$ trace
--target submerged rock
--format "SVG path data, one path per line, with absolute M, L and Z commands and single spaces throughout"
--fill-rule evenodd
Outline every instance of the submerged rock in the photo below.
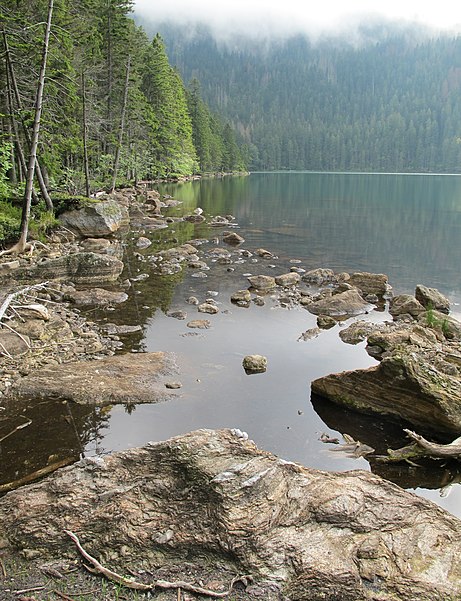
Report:
M 207 329 L 211 327 L 211 323 L 210 321 L 205 319 L 203 320 L 197 319 L 199 320 L 193 320 L 189 321 L 186 325 L 190 328 L 193 329 Z
M 239 245 L 243 243 L 245 241 L 244 238 L 235 232 L 226 232 L 223 236 L 223 242 L 224 242 L 231 245 Z
M 77 531 L 83 546 L 104 564 L 120 571 L 128 565 L 140 565 L 151 572 L 160 563 L 170 560 L 172 564 L 224 563 L 233 567 L 234 573 L 250 573 L 255 580 L 277 581 L 285 598 L 301 601 L 320 599 L 348 601 L 396 600 L 443 601 L 458 599 L 461 594 L 461 522 L 432 503 L 366 471 L 331 473 L 305 468 L 258 449 L 245 433 L 238 430 L 209 431 L 200 430 L 179 437 L 102 457 L 85 459 L 73 466 L 62 469 L 40 482 L 9 493 L 0 500 L 0 539 L 3 553 L 14 557 L 16 553 L 42 561 L 52 558 L 76 558 L 77 551 L 63 530 Z
M 17 381 L 3 398 L 8 402 L 28 400 L 36 403 L 42 400 L 69 400 L 79 404 L 97 405 L 101 406 L 114 404 L 137 403 L 155 403 L 167 400 L 172 396 L 165 391 L 164 379 L 177 371 L 174 354 L 161 352 L 118 355 L 92 361 L 81 361 L 42 368 Z

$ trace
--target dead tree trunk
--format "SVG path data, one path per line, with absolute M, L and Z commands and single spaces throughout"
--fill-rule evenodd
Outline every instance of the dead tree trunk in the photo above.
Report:
M 22 109 L 22 105 L 18 87 L 15 75 L 13 63 L 11 59 L 7 37 L 4 29 L 2 29 L 7 67 L 7 78 L 10 77 L 16 103 L 19 113 Z M 49 211 L 53 211 L 54 207 L 46 185 L 38 159 L 36 156 L 36 174 L 41 193 L 45 201 L 46 206 Z M 31 145 L 31 137 L 28 129 L 25 125 L 23 120 L 21 118 L 21 121 L 25 137 L 30 147 Z M 27 170 L 24 160 L 23 170 L 25 174 Z M 19 145 L 20 141 L 18 136 L 16 136 L 17 144 Z M 36 199 L 35 191 L 32 198 Z
M 83 126 L 83 142 L 84 162 L 85 184 L 86 196 L 89 197 L 90 195 L 90 179 L 89 172 L 88 155 L 87 132 L 87 124 L 86 101 L 86 89 L 85 74 L 83 70 L 82 72 L 81 78 L 82 84 L 82 98 Z
M 128 98 L 129 79 L 130 73 L 130 56 L 128 56 L 126 71 L 125 85 L 124 90 L 124 96 L 123 100 L 120 124 L 117 146 L 116 146 L 113 169 L 112 181 L 111 188 L 111 192 L 114 192 L 116 184 L 116 180 L 118 169 L 120 156 L 120 152 L 122 144 L 125 124 L 126 108 L 127 108 Z
M 28 232 L 33 184 L 36 162 L 36 156 L 39 138 L 43 94 L 47 61 L 50 34 L 54 0 L 49 0 L 47 21 L 45 31 L 42 55 L 42 60 L 37 89 L 35 104 L 35 114 L 31 142 L 30 153 L 27 172 L 26 185 L 23 203 L 20 238 L 17 244 L 18 252 L 23 252 L 26 247 Z

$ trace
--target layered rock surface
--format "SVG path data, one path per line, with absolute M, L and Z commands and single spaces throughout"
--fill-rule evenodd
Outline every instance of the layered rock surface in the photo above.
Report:
M 10 493 L 0 500 L 0 544 L 6 554 L 20 553 L 29 558 L 75 557 L 75 548 L 63 531 L 67 529 L 76 532 L 89 552 L 112 566 L 153 566 L 170 559 L 187 558 L 188 562 L 232 562 L 236 573 L 251 573 L 255 579 L 278 580 L 288 598 L 300 600 L 326 599 L 338 601 L 394 600 L 419 601 L 453 601 L 461 595 L 461 522 L 433 504 L 367 472 L 325 473 L 287 462 L 259 449 L 239 431 L 200 431 L 97 459 L 88 459 L 61 470 L 41 482 Z

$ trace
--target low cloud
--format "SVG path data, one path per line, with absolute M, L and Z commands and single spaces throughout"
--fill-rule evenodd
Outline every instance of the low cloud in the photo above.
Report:
M 357 28 L 361 22 L 375 22 L 383 19 L 405 23 L 415 22 L 438 30 L 461 32 L 461 3 L 455 3 L 451 0 L 438 0 L 438 2 L 423 0 L 392 0 L 373 2 L 366 0 L 324 0 L 320 3 L 306 0 L 234 0 L 220 4 L 213 0 L 168 0 L 168 2 L 152 2 L 152 0 L 135 0 L 135 11 L 142 18 L 158 24 L 167 21 L 182 25 L 207 24 L 218 37 L 224 37 L 234 34 L 245 34 L 253 37 L 282 36 L 299 33 L 305 33 L 315 37 L 324 34 L 340 34 Z

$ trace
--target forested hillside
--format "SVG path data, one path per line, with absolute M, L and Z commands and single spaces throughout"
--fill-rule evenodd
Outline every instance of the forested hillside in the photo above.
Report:
M 20 192 L 27 171 L 39 76 L 43 57 L 44 35 L 47 15 L 52 7 L 51 29 L 44 86 L 37 165 L 48 189 L 64 188 L 73 193 L 135 180 L 165 176 L 190 174 L 202 171 L 225 171 L 242 170 L 245 166 L 233 131 L 207 108 L 201 98 L 197 82 L 187 91 L 178 72 L 170 66 L 162 39 L 158 35 L 151 40 L 131 18 L 132 2 L 123 0 L 55 0 L 54 4 L 48 0 L 14 0 L 0 5 L 0 197 L 8 198 L 14 189 Z
M 380 41 L 368 42 L 358 47 L 336 40 L 325 40 L 313 45 L 306 37 L 298 36 L 285 41 L 259 42 L 241 38 L 218 43 L 204 27 L 193 37 L 174 27 L 158 26 L 165 38 L 171 62 L 178 67 L 186 82 L 195 76 L 201 81 L 203 98 L 215 109 L 224 113 L 253 151 L 252 169 L 362 170 L 387 171 L 457 172 L 461 171 L 461 38 L 422 39 L 404 32 L 387 35 Z

